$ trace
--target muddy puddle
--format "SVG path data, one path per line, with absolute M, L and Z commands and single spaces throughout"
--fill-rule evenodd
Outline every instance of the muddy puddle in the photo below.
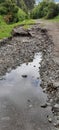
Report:
M 51 111 L 51 107 L 49 106 L 45 107 L 44 105 L 45 105 L 48 99 L 47 96 L 47 94 L 43 93 L 43 91 L 41 87 L 40 86 L 41 81 L 40 76 L 40 63 L 42 59 L 42 54 L 40 53 L 36 53 L 34 57 L 33 62 L 25 63 L 19 66 L 14 70 L 9 69 L 10 72 L 7 72 L 6 75 L 1 78 L 0 79 L 0 114 L 0 129 L 3 130 L 36 130 L 52 130 L 53 126 L 52 127 L 53 121 L 53 116 Z M 50 123 L 49 121 L 50 119 Z

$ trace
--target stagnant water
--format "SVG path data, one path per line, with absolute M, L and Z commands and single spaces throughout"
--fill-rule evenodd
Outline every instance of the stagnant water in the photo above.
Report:
M 52 118 L 53 118 L 52 112 L 51 111 L 51 107 L 43 108 L 41 108 L 41 105 L 44 103 L 46 103 L 47 97 L 47 95 L 45 94 L 40 86 L 41 81 L 40 76 L 40 64 L 42 57 L 41 53 L 36 53 L 34 57 L 33 62 L 28 63 L 25 63 L 20 66 L 19 66 L 14 70 L 13 70 L 9 73 L 7 72 L 5 76 L 4 75 L 1 81 L 0 79 L 0 114 L 0 130 L 33 130 L 52 130 L 52 127 L 48 121 L 47 117 Z

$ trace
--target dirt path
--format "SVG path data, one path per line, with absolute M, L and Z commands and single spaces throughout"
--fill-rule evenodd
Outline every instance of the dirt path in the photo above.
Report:
M 52 39 L 54 43 L 54 48 L 53 53 L 55 62 L 59 64 L 59 23 L 49 23 L 46 25 L 46 29 L 47 28 L 49 33 L 52 37 Z
M 3 75 L 7 72 L 9 72 L 13 69 L 15 69 L 15 68 L 23 63 L 28 63 L 28 62 L 33 60 L 34 54 L 41 51 L 42 53 L 42 59 L 40 71 L 41 81 L 42 79 L 41 86 L 43 89 L 43 91 L 48 93 L 48 99 L 49 99 L 48 103 L 52 108 L 52 112 L 54 113 L 54 117 L 56 120 L 55 125 L 54 123 L 50 128 L 50 123 L 48 128 L 47 126 L 46 129 L 43 129 L 44 127 L 44 125 L 43 125 L 42 130 L 49 130 L 55 129 L 57 130 L 59 129 L 59 59 L 59 52 L 58 50 L 59 46 L 58 41 L 59 37 L 58 33 L 59 35 L 58 29 L 59 25 L 54 24 L 50 23 L 47 22 L 46 24 L 40 21 L 37 21 L 37 24 L 31 27 L 31 29 L 25 30 L 21 27 L 14 29 L 13 33 L 13 37 L 9 39 L 6 40 L 6 39 L 0 42 L 0 80 L 4 80 L 2 76 Z M 38 119 L 37 122 L 35 119 L 34 122 L 34 126 L 29 125 L 28 123 L 26 120 L 28 126 L 23 128 L 22 126 L 21 130 L 29 129 L 29 126 L 30 126 L 30 130 L 40 130 L 39 123 L 39 117 L 37 111 L 36 111 Z M 8 107 L 9 107 L 10 103 L 7 102 Z M 19 130 L 20 126 L 19 129 L 16 125 L 16 129 Z M 35 127 L 35 122 L 38 125 L 36 126 Z M 4 130 L 5 128 L 0 127 L 3 128 L 0 130 Z M 22 117 L 22 123 L 24 119 Z M 18 115 L 14 117 L 17 118 L 18 116 Z M 23 113 L 24 117 L 25 119 L 25 115 Z M 41 26 L 44 24 L 44 27 Z M 15 114 L 17 113 L 19 112 L 15 112 Z M 3 104 L 5 101 L 4 99 Z M 20 115 L 22 116 L 21 112 Z M 13 110 L 15 108 L 14 106 Z M 55 128 L 54 128 L 54 124 L 55 126 Z M 36 116 L 35 113 L 34 115 Z M 27 118 L 31 115 L 28 116 Z M 42 121 L 41 124 L 42 126 Z M 57 40 L 57 44 L 56 42 Z M 7 120 L 9 120 L 8 118 Z M 11 129 L 13 130 L 13 128 Z M 50 35 L 52 36 L 49 36 Z M 32 114 L 33 116 L 33 113 Z M 19 117 L 20 119 L 20 116 Z M 51 122 L 51 119 L 50 120 Z M 12 121 L 11 122 L 12 124 Z
M 53 42 L 52 53 L 49 54 L 49 56 L 45 53 L 44 59 L 42 64 L 41 65 L 41 76 L 43 81 L 44 87 L 45 85 L 48 92 L 50 95 L 50 100 L 52 107 L 52 108 L 54 111 L 54 112 L 56 119 L 59 119 L 58 118 L 59 116 L 59 23 L 54 23 L 46 21 L 41 21 L 39 20 L 36 22 L 41 23 L 41 27 L 45 28 L 46 30 L 47 28 L 48 34 L 51 38 L 52 42 Z M 57 120 L 57 121 L 56 127 L 59 129 L 59 121 Z M 46 66 L 45 70 L 44 71 L 45 64 Z M 53 100 L 52 102 L 51 100 L 51 96 Z M 48 51 L 49 53 L 49 50 Z

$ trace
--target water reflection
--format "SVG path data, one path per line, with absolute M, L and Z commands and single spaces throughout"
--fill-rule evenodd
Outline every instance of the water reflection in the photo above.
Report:
M 30 96 L 36 97 L 40 99 L 42 98 L 43 100 L 44 96 L 44 95 L 41 88 L 40 89 L 40 84 L 41 80 L 40 79 L 39 70 L 41 59 L 41 53 L 36 53 L 38 54 L 35 54 L 33 61 L 33 62 L 28 63 L 28 65 L 25 63 L 18 67 L 14 70 L 13 69 L 10 73 L 6 73 L 6 75 L 5 75 L 3 80 L 0 80 L 0 97 L 6 96 L 12 100 L 14 101 L 12 102 L 18 103 L 18 106 L 21 102 L 23 104 L 25 103 L 27 98 L 32 97 Z M 21 75 L 27 75 L 26 78 Z
M 41 59 L 41 53 L 36 53 L 38 54 L 35 54 L 33 62 L 27 64 L 23 64 L 19 67 L 17 67 L 14 71 L 13 69 L 10 73 L 6 73 L 6 74 L 0 82 L 0 113 L 0 126 L 1 130 L 12 130 L 13 128 L 18 130 L 22 129 L 21 124 L 22 122 L 22 127 L 24 124 L 24 130 L 26 129 L 26 130 L 30 129 L 33 130 L 33 126 L 33 122 L 35 122 L 34 130 L 35 129 L 39 130 L 38 129 L 38 128 L 46 130 L 50 130 L 51 123 L 49 124 L 47 119 L 47 115 L 51 116 L 52 117 L 51 107 L 47 107 L 46 109 L 42 109 L 41 106 L 44 103 L 46 103 L 47 97 L 48 96 L 44 93 L 43 92 L 41 87 L 40 86 L 40 81 L 41 83 L 40 77 L 39 70 Z M 36 128 L 35 126 L 37 126 L 37 128 Z

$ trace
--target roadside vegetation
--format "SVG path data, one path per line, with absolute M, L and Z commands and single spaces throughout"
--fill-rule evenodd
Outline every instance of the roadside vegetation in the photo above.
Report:
M 59 4 L 56 4 L 53 0 L 44 0 L 34 7 L 34 9 L 31 11 L 31 18 L 33 18 L 33 19 L 39 19 L 39 18 L 52 19 L 56 17 L 56 18 L 58 17 L 59 18 L 58 15 L 59 15 Z M 57 16 L 57 17 L 56 16 Z
M 27 19 L 29 20 L 20 21 L 16 23 L 11 24 L 7 24 L 4 20 L 2 16 L 0 16 L 0 39 L 7 37 L 10 37 L 11 35 L 11 31 L 12 33 L 13 28 L 19 25 L 23 25 L 25 27 L 23 28 L 28 28 L 30 26 L 28 25 L 34 24 L 34 20 L 29 19 L 31 20 Z
M 11 32 L 13 28 L 19 25 L 24 25 L 25 28 L 29 27 L 27 26 L 34 23 L 34 20 L 31 20 L 29 17 L 28 13 L 30 10 L 31 9 L 34 7 L 34 0 L 31 2 L 31 0 L 29 0 L 29 2 L 26 1 L 28 0 L 0 0 L 0 39 L 11 36 Z M 31 4 L 32 2 L 32 6 Z
M 50 21 L 55 22 L 59 22 L 59 15 L 55 17 L 54 18 L 49 20 Z
M 34 18 L 35 19 L 40 19 L 42 18 L 54 21 L 59 22 L 59 4 L 57 4 L 54 2 L 52 1 L 54 0 L 42 0 L 42 2 L 41 2 L 37 5 L 35 5 L 35 0 L 0 0 L 0 39 L 11 36 L 11 32 L 13 28 L 19 25 L 24 25 L 24 28 L 28 28 L 30 24 L 34 24 L 35 22 Z

